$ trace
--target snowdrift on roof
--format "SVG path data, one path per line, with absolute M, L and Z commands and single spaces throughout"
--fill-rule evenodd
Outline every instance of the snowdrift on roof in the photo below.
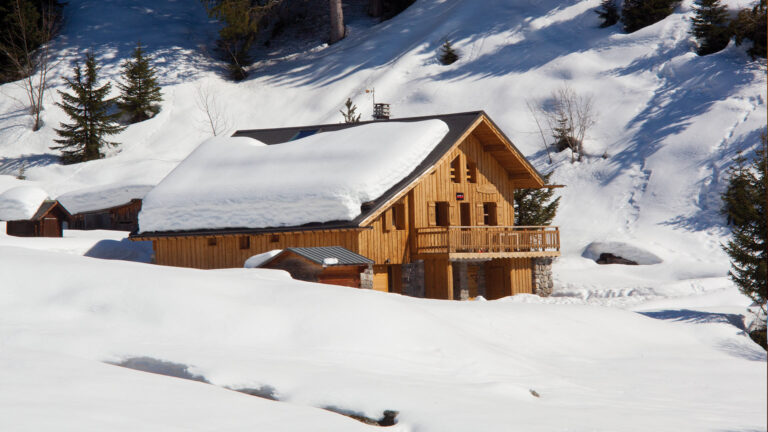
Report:
M 78 190 L 61 195 L 56 199 L 72 214 L 110 208 L 122 205 L 129 203 L 133 199 L 141 199 L 154 187 L 150 185 L 118 185 L 113 184 L 109 185 L 83 189 Z
M 392 122 L 367 124 L 338 131 L 320 133 L 286 143 L 267 146 L 256 140 L 242 137 L 209 139 L 201 145 L 145 197 L 139 219 L 140 232 L 230 228 L 251 228 L 293 226 L 316 222 L 351 220 L 360 214 L 362 204 L 377 198 L 414 170 L 448 133 L 448 126 L 438 119 L 418 122 Z
M 20 186 L 8 190 L 0 194 L 0 220 L 8 221 L 19 220 L 27 220 L 32 218 L 44 200 L 48 199 L 47 193 L 43 190 L 37 187 L 31 186 Z

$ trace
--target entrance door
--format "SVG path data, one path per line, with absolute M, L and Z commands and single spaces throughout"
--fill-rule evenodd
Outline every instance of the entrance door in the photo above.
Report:
M 58 222 L 56 218 L 45 217 L 43 220 L 43 231 L 42 236 L 47 237 L 60 237 L 61 235 L 59 228 Z

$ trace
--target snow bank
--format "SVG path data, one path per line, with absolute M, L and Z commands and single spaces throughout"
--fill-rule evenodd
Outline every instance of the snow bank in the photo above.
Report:
M 302 225 L 307 223 L 354 219 L 360 212 L 361 204 L 376 198 L 412 171 L 435 147 L 448 131 L 447 125 L 438 119 L 419 122 L 392 122 L 374 123 L 331 132 L 324 132 L 283 144 L 266 146 L 250 138 L 213 138 L 203 143 L 156 187 L 145 198 L 139 220 L 140 232 L 236 227 L 253 228 Z
M 252 256 L 245 261 L 244 266 L 246 268 L 256 268 L 258 267 L 273 257 L 277 255 L 282 252 L 282 249 L 276 249 L 270 251 Z
M 637 264 L 644 265 L 658 264 L 664 261 L 652 253 L 638 247 L 622 242 L 593 242 L 586 247 L 582 255 L 583 257 L 594 260 L 598 259 L 602 253 L 608 253 L 636 262 Z
M 0 194 L 0 220 L 10 221 L 30 219 L 37 211 L 44 200 L 48 199 L 48 194 L 43 190 L 37 187 L 31 186 L 19 186 L 8 190 Z
M 125 204 L 129 202 L 133 199 L 141 199 L 152 189 L 153 185 L 119 185 L 112 184 L 104 186 L 99 186 L 91 188 L 82 189 L 60 195 L 57 199 L 71 214 L 89 211 L 109 208 Z

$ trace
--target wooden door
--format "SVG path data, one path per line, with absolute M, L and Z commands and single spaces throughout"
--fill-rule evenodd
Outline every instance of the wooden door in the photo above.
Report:
M 501 298 L 504 287 L 504 274 L 502 266 L 498 265 L 497 260 L 494 260 L 487 263 L 485 269 L 485 290 L 487 299 L 491 300 Z
M 471 207 L 470 203 L 460 203 L 460 226 L 471 226 Z
M 61 233 L 59 227 L 57 219 L 52 217 L 45 217 L 42 222 L 43 229 L 42 230 L 42 237 L 61 237 Z

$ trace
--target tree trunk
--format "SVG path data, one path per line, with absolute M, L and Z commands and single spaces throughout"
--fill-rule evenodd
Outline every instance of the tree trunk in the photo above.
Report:
M 377 18 L 383 16 L 383 0 L 369 0 L 368 13 L 371 17 Z
M 344 38 L 345 34 L 345 29 L 343 17 L 342 4 L 341 0 L 329 0 L 330 8 L 330 28 L 331 26 L 329 44 L 332 44 Z

